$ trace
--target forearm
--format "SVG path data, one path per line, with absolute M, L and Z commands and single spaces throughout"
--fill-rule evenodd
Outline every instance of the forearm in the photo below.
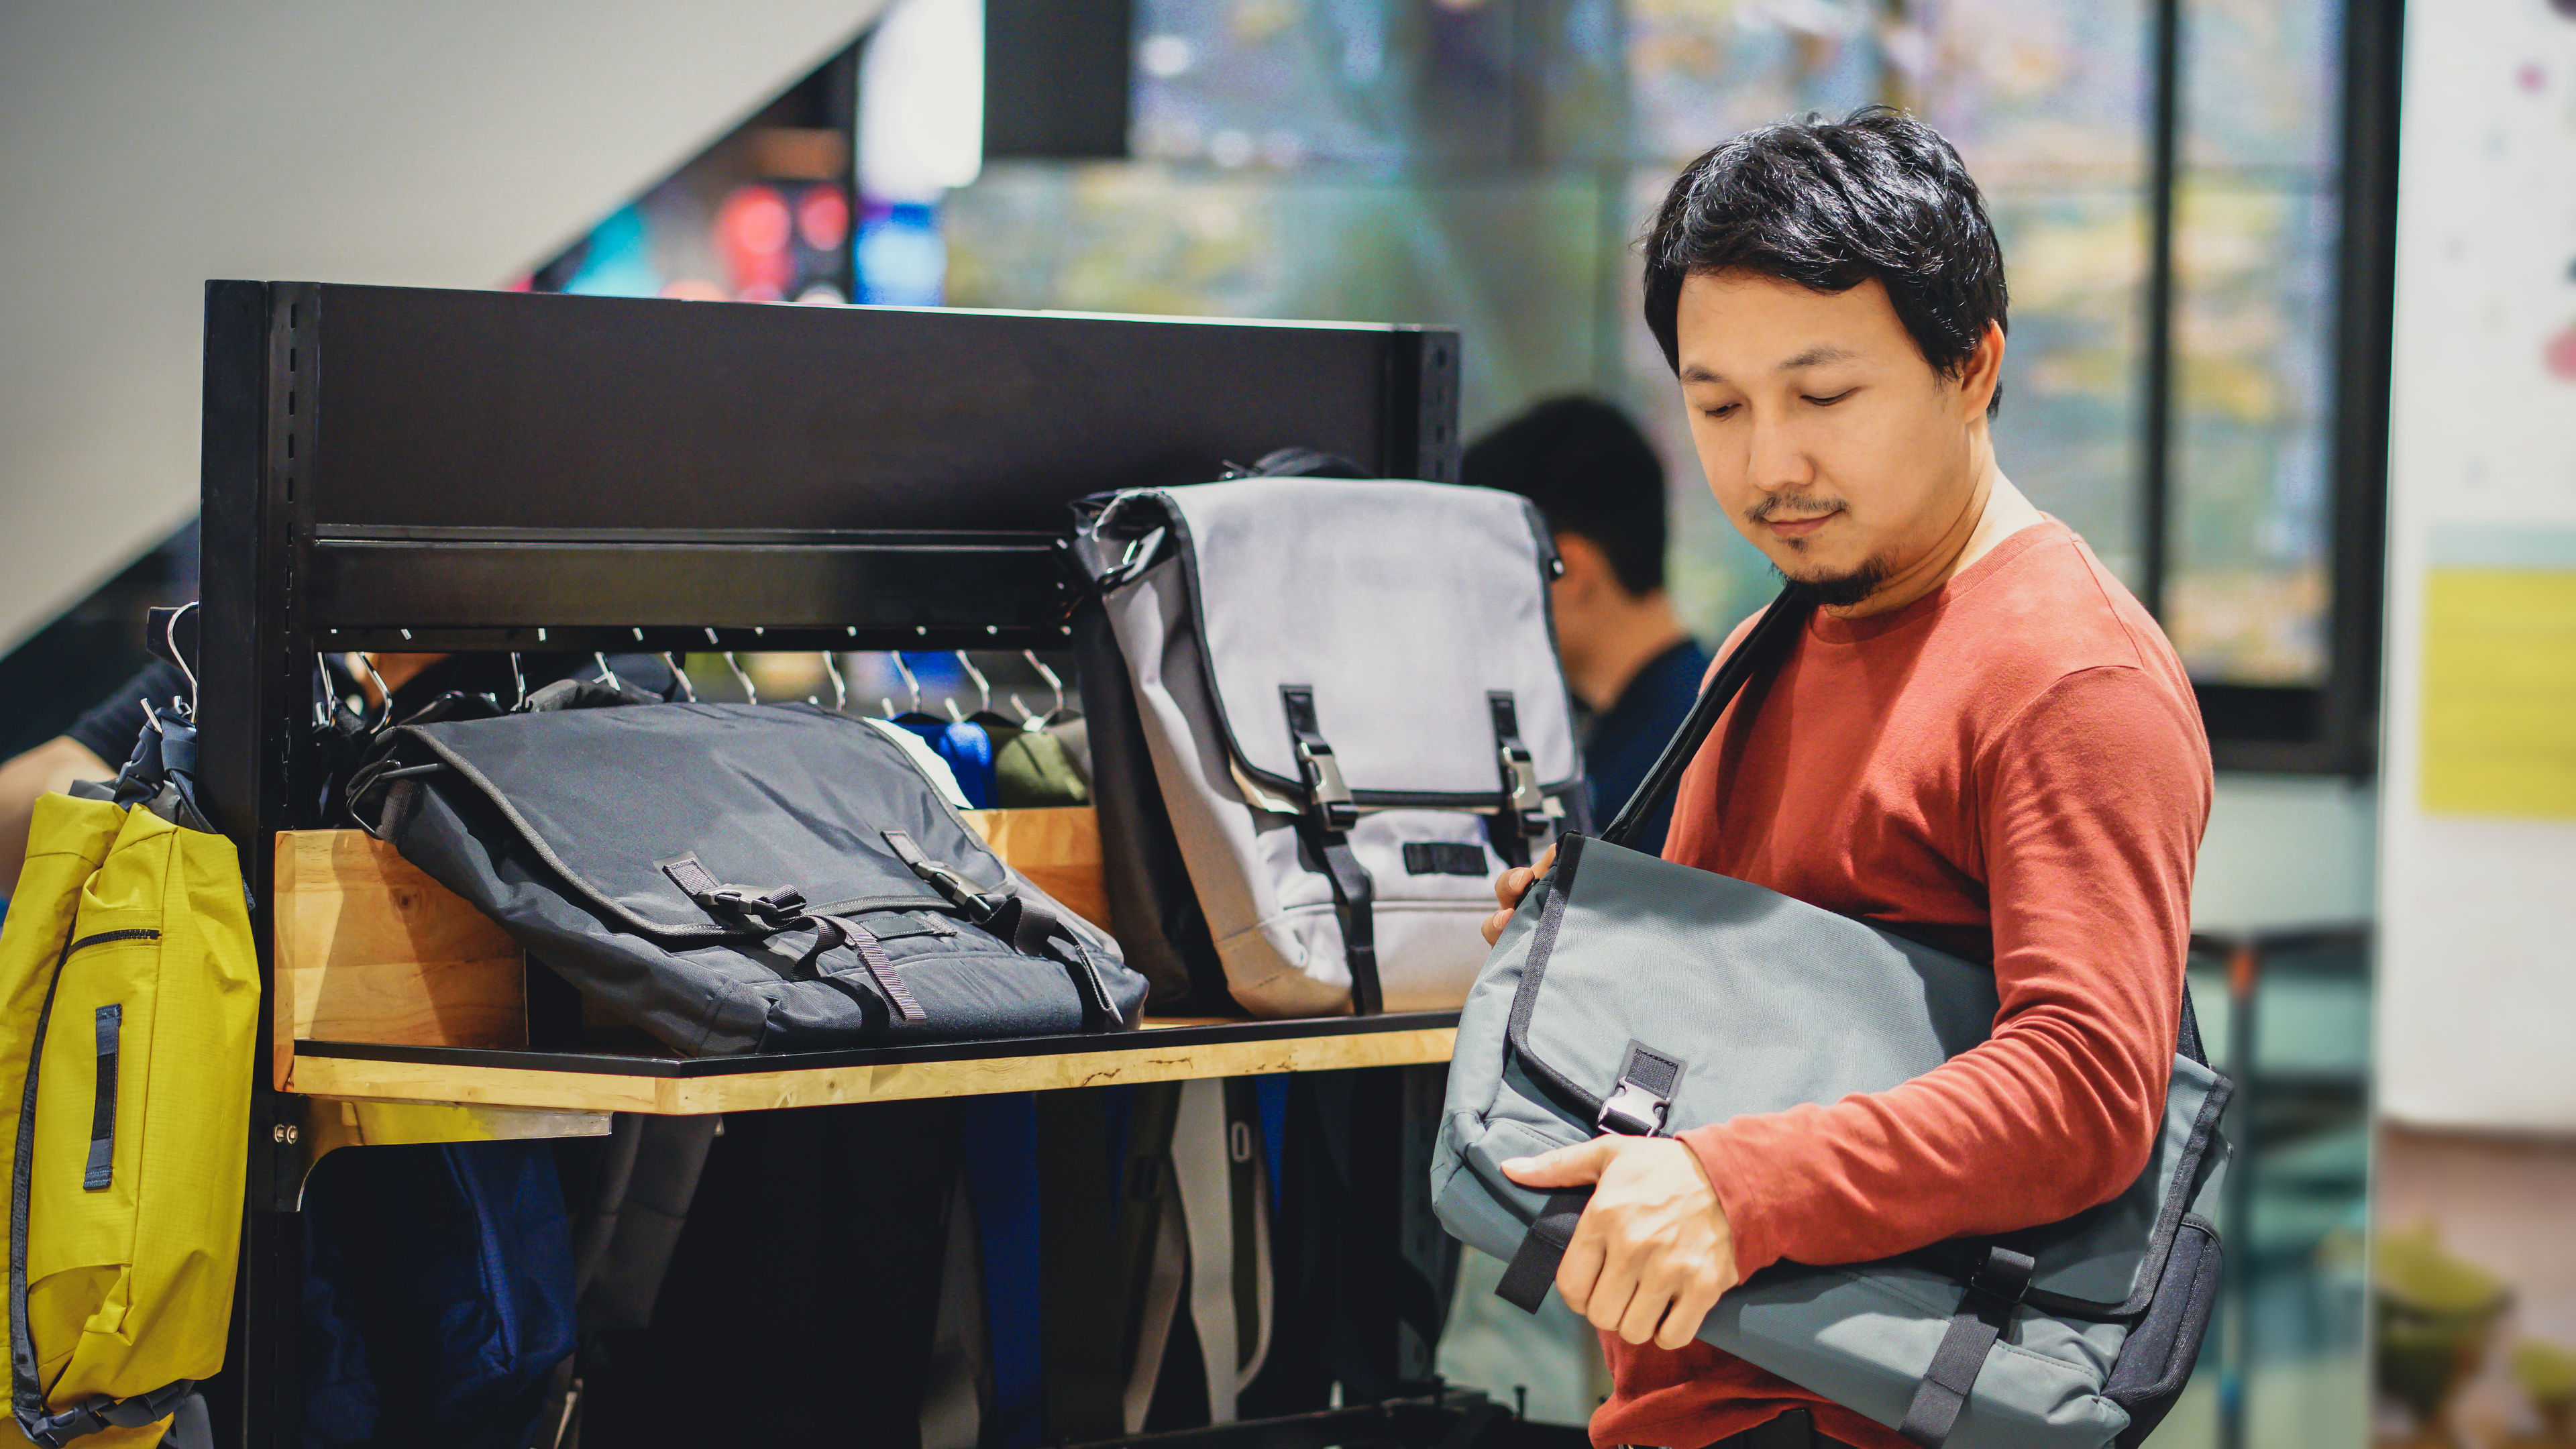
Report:
M 2061 1020 L 2014 1022 L 1996 1038 L 1895 1090 L 1718 1124 L 1678 1134 L 1700 1156 L 1733 1227 L 1739 1264 L 1748 1273 L 1780 1259 L 1818 1265 L 1879 1259 L 1961 1235 L 1998 1233 L 2062 1219 L 2117 1194 L 2141 1171 L 2153 1140 L 2170 1046 L 2151 1032 L 2110 1035 Z
M 64 792 L 74 780 L 111 778 L 115 771 L 84 746 L 66 737 L 57 737 L 0 764 L 0 895 L 13 892 L 24 861 L 35 802 L 42 794 Z

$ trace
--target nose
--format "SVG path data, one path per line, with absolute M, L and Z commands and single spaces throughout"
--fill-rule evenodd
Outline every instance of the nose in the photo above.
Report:
M 1767 495 L 1797 492 L 1815 482 L 1815 468 L 1795 428 L 1775 415 L 1767 417 L 1757 410 L 1752 417 L 1746 465 L 1747 481 Z

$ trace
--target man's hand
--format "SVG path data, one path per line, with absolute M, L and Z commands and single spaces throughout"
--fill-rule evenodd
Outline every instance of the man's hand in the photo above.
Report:
M 1510 868 L 1496 878 L 1494 888 L 1500 908 L 1488 916 L 1481 929 L 1489 947 L 1496 942 L 1528 889 L 1551 865 L 1556 848 L 1552 845 L 1533 866 Z
M 1566 1303 L 1600 1330 L 1615 1332 L 1628 1343 L 1678 1349 L 1694 1340 L 1708 1310 L 1739 1280 L 1729 1224 L 1705 1170 L 1693 1152 L 1671 1139 L 1606 1135 L 1582 1144 L 1500 1164 L 1507 1177 L 1526 1186 L 1554 1189 L 1597 1183 L 1560 1265 L 1556 1282 Z

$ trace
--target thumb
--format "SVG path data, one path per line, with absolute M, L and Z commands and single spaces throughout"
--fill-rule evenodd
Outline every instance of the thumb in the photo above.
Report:
M 1529 1187 L 1562 1188 L 1597 1182 L 1619 1150 L 1615 1139 L 1605 1136 L 1587 1142 L 1553 1150 L 1536 1156 L 1508 1159 L 1498 1165 L 1513 1182 Z

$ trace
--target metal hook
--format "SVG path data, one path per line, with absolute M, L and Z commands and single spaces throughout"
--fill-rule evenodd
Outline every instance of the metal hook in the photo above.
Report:
M 188 686 L 188 693 L 183 712 L 185 718 L 193 723 L 199 689 L 198 679 L 179 646 L 176 635 L 179 620 L 188 613 L 199 608 L 198 602 L 191 601 L 172 612 L 165 626 L 165 642 L 171 659 L 183 674 Z
M 977 687 L 979 695 L 979 712 L 990 712 L 992 700 L 989 681 L 974 664 L 964 650 L 953 651 L 964 671 Z
M 514 684 L 515 697 L 511 709 L 514 713 L 524 707 L 529 697 L 519 654 L 514 651 L 509 653 L 508 657 Z
M 834 711 L 845 713 L 848 701 L 848 690 L 836 655 L 826 650 L 822 656 L 825 668 L 831 680 L 835 693 Z
M 614 688 L 622 689 L 622 682 L 609 664 L 603 651 L 594 651 L 594 657 L 600 671 L 599 682 L 603 682 Z
M 1054 670 L 1041 660 L 1033 649 L 1023 649 L 1023 654 L 1028 663 L 1037 671 L 1052 690 L 1054 702 L 1052 708 L 1053 712 L 1063 712 L 1067 706 L 1067 698 L 1063 681 Z
M 371 736 L 380 732 L 390 721 L 393 708 L 392 690 L 385 682 L 374 664 L 370 652 L 360 651 L 354 655 L 382 698 L 382 711 L 378 719 L 368 732 Z
M 676 687 L 683 701 L 688 702 L 695 702 L 694 689 L 685 672 L 672 651 L 664 651 L 661 656 L 670 670 Z
M 733 652 L 719 650 L 719 655 L 744 691 L 748 702 L 756 704 L 758 700 L 757 692 L 750 677 L 744 670 Z M 711 647 L 720 644 L 716 630 L 712 627 L 704 627 L 703 631 Z
M 314 691 L 314 728 L 318 730 L 331 727 L 335 711 L 336 691 L 333 687 L 325 653 L 317 648 L 314 661 L 317 687 Z
M 910 713 L 921 713 L 921 688 L 918 678 L 912 673 L 902 651 L 895 651 L 890 654 L 895 667 L 910 693 Z

